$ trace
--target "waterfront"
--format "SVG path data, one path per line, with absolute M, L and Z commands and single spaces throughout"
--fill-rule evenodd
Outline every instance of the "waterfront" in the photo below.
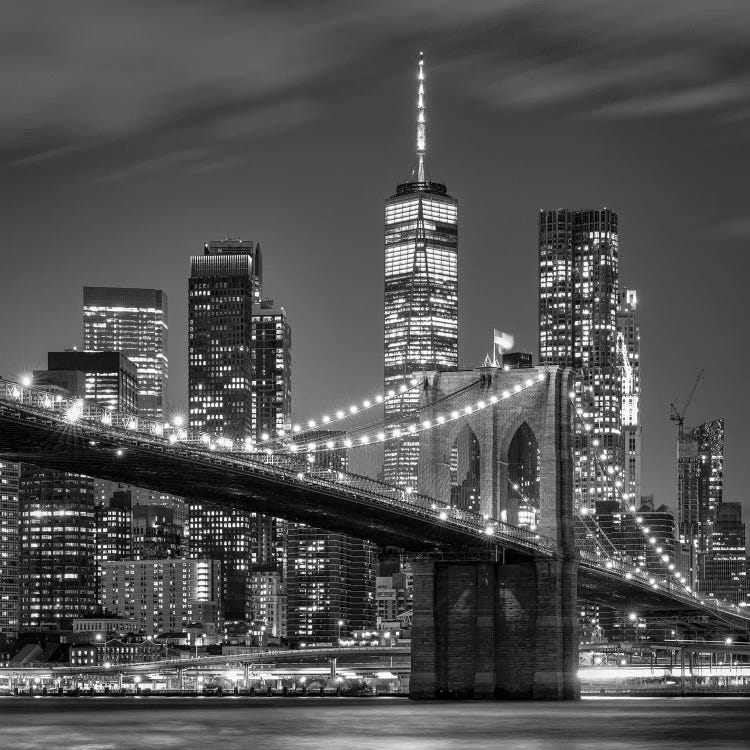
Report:
M 350 699 L 290 698 L 251 699 L 239 698 L 57 698 L 7 698 L 0 699 L 0 745 L 7 750 L 126 750 L 142 748 L 172 748 L 204 750 L 211 748 L 262 748 L 266 750 L 359 749 L 460 750 L 464 748 L 503 750 L 590 750 L 676 750 L 691 746 L 707 750 L 732 750 L 747 747 L 750 730 L 750 698 L 592 698 L 570 703 L 530 702 L 419 702 L 390 698 Z

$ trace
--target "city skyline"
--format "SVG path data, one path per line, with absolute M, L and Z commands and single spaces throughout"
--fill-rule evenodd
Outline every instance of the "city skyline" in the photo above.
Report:
M 661 80 L 676 89 L 659 107 L 626 95 L 633 79 L 624 77 L 608 113 L 590 114 L 603 107 L 600 87 L 567 89 L 569 100 L 529 84 L 524 89 L 533 102 L 520 102 L 506 63 L 483 67 L 490 53 L 481 47 L 476 60 L 449 43 L 444 31 L 433 29 L 432 39 L 399 39 L 386 61 L 357 69 L 361 84 L 373 83 L 366 100 L 359 95 L 301 123 L 291 100 L 270 103 L 288 107 L 279 133 L 257 133 L 235 150 L 226 168 L 207 168 L 193 153 L 165 152 L 154 131 L 142 132 L 122 153 L 128 165 L 113 165 L 113 152 L 99 140 L 55 155 L 29 137 L 21 151 L 5 150 L 4 168 L 15 187 L 10 206 L 10 246 L 47 245 L 52 234 L 67 253 L 65 268 L 57 268 L 51 256 L 17 253 L 8 259 L 2 289 L 7 311 L 22 309 L 30 286 L 40 292 L 39 318 L 1 335 L 7 377 L 42 367 L 46 352 L 78 341 L 77 305 L 83 283 L 164 288 L 174 300 L 185 300 L 189 257 L 213 236 L 262 237 L 268 273 L 295 329 L 295 418 L 303 418 L 321 406 L 378 389 L 382 353 L 382 290 L 372 280 L 381 276 L 382 200 L 411 154 L 413 79 L 411 66 L 415 51 L 424 46 L 430 72 L 434 173 L 449 180 L 462 206 L 462 263 L 459 287 L 463 290 L 460 322 L 461 366 L 479 364 L 492 326 L 515 332 L 518 346 L 535 352 L 535 224 L 540 207 L 610 205 L 620 213 L 622 277 L 638 291 L 643 360 L 643 491 L 674 508 L 676 501 L 676 429 L 668 419 L 670 401 L 683 402 L 697 371 L 706 365 L 707 374 L 686 417 L 686 426 L 726 416 L 726 499 L 748 503 L 742 489 L 748 482 L 742 427 L 749 407 L 741 395 L 743 365 L 748 355 L 742 347 L 739 250 L 747 226 L 737 188 L 743 181 L 737 150 L 748 146 L 730 116 L 743 120 L 727 89 L 711 105 L 710 84 L 721 94 L 721 79 L 730 88 L 742 71 L 730 66 L 701 89 L 697 80 L 675 82 L 665 64 Z M 171 397 L 186 407 L 186 310 L 177 302 L 172 309 Z M 348 80 L 346 54 L 330 62 L 337 74 L 326 94 L 321 79 L 303 85 L 313 103 L 335 95 Z M 328 330 L 332 340 L 347 340 L 349 355 L 344 373 L 339 358 L 315 354 L 315 330 Z M 687 31 L 680 24 L 667 35 L 670 54 L 685 54 Z M 360 190 L 342 191 L 356 153 Z M 640 47 L 627 39 L 632 26 L 625 25 L 623 43 L 632 61 Z M 575 74 L 557 61 L 549 70 L 575 83 Z M 572 163 L 589 179 L 570 184 Z M 35 223 L 26 205 L 35 193 L 34 212 L 47 220 Z M 309 194 L 310 179 L 321 180 L 320 197 Z M 299 186 L 277 177 L 298 170 Z M 326 230 L 331 221 L 343 222 L 333 239 Z M 468 81 L 487 94 L 458 91 Z M 574 3 L 571 19 L 581 26 L 580 4 Z M 309 221 L 291 226 L 305 206 Z M 731 28 L 720 24 L 720 40 L 732 37 Z M 496 22 L 510 28 L 513 19 L 501 13 Z M 341 271 L 326 278 L 324 269 L 334 263 Z M 337 321 L 334 310 L 343 307 L 351 312 Z M 140 150 L 149 144 L 152 150 L 149 164 Z M 148 204 L 161 197 L 158 215 Z M 52 188 L 63 180 L 67 196 Z M 722 304 L 712 303 L 713 290 L 721 294 Z M 647 57 L 652 70 L 662 58 Z M 83 208 L 68 211 L 74 198 Z M 705 43 L 692 52 L 706 55 Z M 544 179 L 534 175 L 544 163 Z

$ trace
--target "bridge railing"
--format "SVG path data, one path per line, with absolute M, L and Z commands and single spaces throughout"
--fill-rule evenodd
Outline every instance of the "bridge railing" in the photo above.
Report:
M 178 424 L 148 419 L 104 408 L 83 399 L 75 399 L 0 378 L 0 399 L 17 403 L 42 415 L 53 415 L 60 421 L 85 426 L 92 436 L 113 442 L 147 447 L 179 454 L 190 460 L 243 468 L 293 485 L 316 486 L 359 500 L 364 498 L 423 518 L 433 523 L 444 523 L 450 530 L 459 530 L 487 541 L 511 541 L 530 550 L 553 551 L 552 542 L 531 530 L 499 521 L 490 521 L 474 513 L 450 506 L 431 497 L 390 485 L 364 476 L 329 470 L 309 469 L 303 453 L 294 455 L 260 451 L 257 443 L 240 446 L 227 438 L 216 438 Z

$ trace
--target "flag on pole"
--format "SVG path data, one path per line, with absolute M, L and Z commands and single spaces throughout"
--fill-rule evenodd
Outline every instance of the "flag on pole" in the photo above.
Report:
M 514 338 L 512 334 L 505 333 L 494 328 L 494 345 L 501 353 L 510 350 L 514 344 Z

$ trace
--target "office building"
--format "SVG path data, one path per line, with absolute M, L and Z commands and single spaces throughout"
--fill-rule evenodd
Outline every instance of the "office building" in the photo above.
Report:
M 96 528 L 96 559 L 99 570 L 103 562 L 133 558 L 132 539 L 132 525 L 131 492 L 120 490 L 114 492 L 106 505 L 97 504 L 95 508 Z
M 191 274 L 189 282 L 189 360 L 188 364 L 189 420 L 191 428 L 213 435 L 220 435 L 241 443 L 252 434 L 252 394 L 253 366 L 252 321 L 253 304 L 260 304 L 261 278 L 261 247 L 253 242 L 231 239 L 206 243 L 203 255 L 191 257 Z
M 256 566 L 250 573 L 250 594 L 252 605 L 252 621 L 266 626 L 266 632 L 268 637 L 279 639 L 286 637 L 286 597 L 283 568 L 277 564 L 268 566 Z
M 75 373 L 84 373 L 85 386 L 83 398 L 89 404 L 133 414 L 137 414 L 138 394 L 138 372 L 136 366 L 120 352 L 115 351 L 97 352 L 85 352 L 74 350 L 61 352 L 48 352 L 48 371 L 34 371 L 34 384 L 49 383 L 55 376 L 50 373 L 59 373 L 59 377 L 71 379 L 76 377 Z
M 151 637 L 166 632 L 184 631 L 194 621 L 203 621 L 207 612 L 219 612 L 215 606 L 220 592 L 221 565 L 218 561 L 202 559 L 159 559 L 161 560 L 117 561 L 103 563 L 102 583 L 102 605 L 109 612 L 138 623 L 140 631 Z M 220 623 L 214 613 L 213 622 L 206 623 L 218 628 Z
M 331 532 L 300 524 L 289 523 L 287 531 L 285 583 L 286 589 L 287 637 L 291 643 L 336 643 L 338 638 L 359 629 L 373 628 L 375 620 L 375 579 L 377 571 L 377 547 L 370 542 L 339 533 Z M 335 448 L 308 454 L 308 469 L 316 472 L 347 471 L 347 450 Z M 344 435 L 341 431 L 317 429 L 300 433 L 296 439 L 301 446 L 311 442 L 321 443 Z
M 95 482 L 91 477 L 24 464 L 21 468 L 19 490 L 20 520 L 20 629 L 43 629 L 65 627 L 71 620 L 87 615 L 97 603 L 97 561 L 97 534 L 106 525 L 104 548 L 111 551 L 126 544 L 122 537 L 124 528 L 115 528 L 115 517 L 97 518 Z M 134 413 L 137 407 L 137 372 L 135 366 L 119 352 L 83 352 L 73 350 L 48 353 L 48 370 L 33 372 L 34 386 L 44 388 L 103 407 Z
M 160 505 L 132 505 L 131 510 L 131 534 L 132 558 L 138 560 L 150 560 L 181 556 L 184 550 L 183 545 L 184 527 L 175 521 L 175 514 L 174 509 Z
M 139 416 L 149 419 L 164 419 L 167 415 L 168 353 L 168 307 L 167 296 L 162 290 L 131 288 L 86 286 L 83 290 L 83 347 L 85 352 L 102 352 L 119 351 L 136 366 L 138 383 L 137 408 Z
M 168 401 L 168 302 L 166 293 L 157 289 L 85 286 L 83 290 L 83 347 L 86 352 L 102 352 L 119 351 L 136 366 L 138 380 L 137 411 L 140 418 L 155 420 L 171 419 Z M 133 505 L 161 505 L 182 507 L 182 516 L 186 514 L 184 500 L 172 496 L 133 486 L 96 479 L 97 504 L 106 504 L 114 491 L 130 491 Z
M 337 643 L 339 637 L 356 630 L 371 628 L 375 625 L 375 577 L 377 562 L 377 548 L 373 543 L 341 534 L 317 529 L 299 524 L 290 524 L 288 533 L 286 581 L 287 603 L 287 637 L 291 643 Z
M 396 192 L 385 203 L 384 390 L 397 392 L 400 386 L 420 371 L 456 369 L 458 365 L 458 201 L 449 195 L 444 184 L 431 180 L 426 163 L 426 129 L 423 61 L 420 57 L 418 79 L 416 162 L 410 179 L 397 185 Z M 388 444 L 384 451 L 384 478 L 386 482 L 404 487 L 417 485 L 418 437 Z M 397 424 L 407 420 L 418 406 L 418 391 L 411 388 L 398 398 L 386 402 L 385 419 Z
M 723 483 L 724 419 L 720 418 L 706 422 L 692 429 L 681 428 L 678 440 L 678 522 L 681 541 L 695 544 L 699 556 L 698 565 L 701 569 L 701 556 L 711 551 L 714 525 L 718 509 L 722 502 Z
M 0 459 L 0 643 L 4 639 L 12 639 L 17 635 L 19 627 L 19 481 L 20 465 Z
M 623 374 L 618 358 L 617 333 L 617 314 L 619 301 L 618 242 L 618 218 L 615 211 L 605 209 L 579 210 L 564 209 L 541 211 L 539 226 L 539 345 L 541 365 L 557 365 L 575 368 L 581 373 L 574 400 L 583 418 L 594 427 L 587 433 L 579 422 L 576 427 L 574 466 L 574 505 L 594 510 L 597 501 L 618 499 L 614 481 L 603 481 L 598 457 L 604 455 L 606 463 L 619 467 L 622 459 L 622 406 Z
M 255 437 L 262 424 L 275 431 L 278 425 L 288 426 L 290 419 L 290 331 L 282 308 L 269 307 L 261 301 L 262 273 L 260 246 L 250 241 L 231 238 L 206 243 L 203 256 L 192 256 L 189 289 L 189 419 L 191 427 L 211 435 L 226 437 L 241 445 Z M 258 602 L 253 602 L 252 572 L 272 564 L 278 529 L 274 519 L 237 509 L 229 510 L 204 502 L 191 502 L 189 513 L 189 548 L 191 556 L 220 560 L 222 564 L 222 604 L 227 621 L 251 621 Z M 260 345 L 256 351 L 254 337 Z
M 747 559 L 745 525 L 742 520 L 742 504 L 735 502 L 722 502 L 716 509 L 710 552 L 704 556 L 699 581 L 699 590 L 706 596 L 736 604 L 747 601 L 750 590 Z
M 251 399 L 252 403 L 252 437 L 258 442 L 264 434 L 272 437 L 278 434 L 288 434 L 291 427 L 291 328 L 283 307 L 275 307 L 272 300 L 266 299 L 253 307 L 252 326 L 253 370 Z
M 622 454 L 620 462 L 623 469 L 623 487 L 630 497 L 638 499 L 641 495 L 641 438 L 642 430 L 640 419 L 640 331 L 636 316 L 637 306 L 637 294 L 635 290 L 622 290 L 620 296 L 617 311 L 617 345 L 622 378 L 622 403 L 621 408 L 622 430 Z
M 73 620 L 88 615 L 96 605 L 96 524 L 93 480 L 87 476 L 43 469 L 24 463 L 21 468 L 19 490 L 20 518 L 20 630 L 40 629 L 44 630 L 68 627 Z

